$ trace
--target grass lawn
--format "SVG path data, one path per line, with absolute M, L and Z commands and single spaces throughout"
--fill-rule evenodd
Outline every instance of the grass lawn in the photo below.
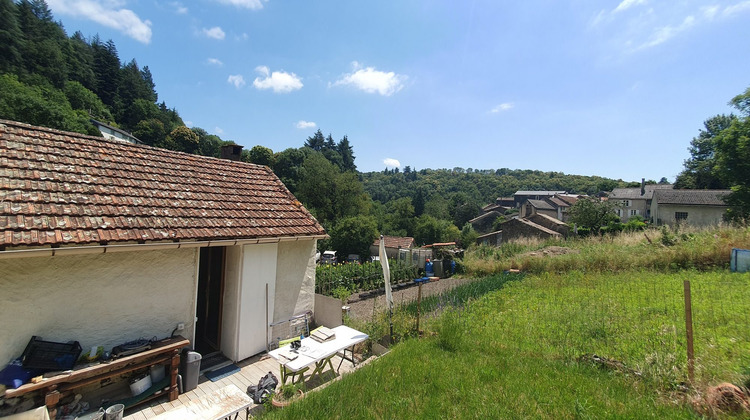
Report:
M 684 395 L 676 391 L 686 376 L 684 326 L 682 311 L 682 280 L 688 278 L 693 282 L 698 380 L 701 384 L 742 379 L 743 368 L 750 367 L 750 331 L 746 328 L 750 306 L 750 275 L 733 274 L 722 271 L 703 273 L 690 271 L 674 274 L 640 272 L 586 275 L 576 272 L 557 275 L 528 276 L 516 281 L 500 275 L 481 281 L 498 283 L 504 286 L 457 309 L 449 309 L 428 324 L 428 338 L 404 340 L 386 356 L 284 410 L 267 413 L 270 418 L 640 418 L 697 418 Z M 595 354 L 622 362 L 627 370 L 605 369 L 578 357 Z M 485 290 L 490 287 L 465 286 Z

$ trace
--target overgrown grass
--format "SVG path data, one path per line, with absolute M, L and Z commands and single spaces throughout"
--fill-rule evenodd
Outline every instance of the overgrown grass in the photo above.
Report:
M 654 229 L 645 231 L 557 241 L 526 240 L 519 243 L 511 242 L 498 248 L 480 247 L 468 252 L 463 262 L 466 271 L 469 275 L 480 276 L 516 269 L 531 273 L 560 273 L 575 270 L 586 272 L 620 272 L 632 270 L 653 270 L 661 272 L 674 272 L 684 269 L 708 270 L 728 267 L 732 247 L 750 248 L 750 228 L 721 227 L 709 229 Z M 528 255 L 528 251 L 534 251 L 551 245 L 555 245 L 574 249 L 573 253 L 544 258 Z

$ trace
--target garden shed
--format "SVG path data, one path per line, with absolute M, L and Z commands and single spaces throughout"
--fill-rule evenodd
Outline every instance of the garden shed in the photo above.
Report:
M 202 354 L 220 351 L 235 362 L 265 350 L 275 336 L 270 325 L 313 309 L 316 241 L 326 237 L 325 231 L 268 167 L 236 161 L 222 160 L 0 120 L 0 273 L 0 317 L 6 321 L 0 327 L 0 365 L 20 355 L 32 335 L 52 341 L 78 340 L 84 349 L 99 345 L 108 348 L 133 339 L 169 336 L 179 324 L 185 327 L 179 331 Z

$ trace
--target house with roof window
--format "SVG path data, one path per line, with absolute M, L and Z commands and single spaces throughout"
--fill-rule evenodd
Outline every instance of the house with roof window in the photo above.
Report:
M 698 190 L 676 189 L 660 189 L 655 191 L 651 202 L 650 213 L 657 225 L 665 225 L 685 224 L 693 226 L 706 226 L 720 224 L 729 207 L 724 200 L 731 190 Z
M 78 340 L 84 349 L 96 346 L 111 347 L 133 339 L 169 336 L 178 324 L 185 324 L 181 333 L 201 354 L 221 352 L 235 362 L 266 350 L 276 333 L 271 325 L 313 309 L 316 241 L 327 236 L 322 226 L 295 198 L 268 167 L 189 154 L 0 120 L 0 273 L 0 319 L 0 365 L 20 355 L 32 336 L 59 342 Z

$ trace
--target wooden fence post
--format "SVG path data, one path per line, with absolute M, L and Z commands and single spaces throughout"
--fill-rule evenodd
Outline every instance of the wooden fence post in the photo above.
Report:
M 690 281 L 685 279 L 684 284 L 685 317 L 686 330 L 687 346 L 688 379 L 692 386 L 694 382 L 694 351 L 693 328 L 692 315 L 691 292 Z

